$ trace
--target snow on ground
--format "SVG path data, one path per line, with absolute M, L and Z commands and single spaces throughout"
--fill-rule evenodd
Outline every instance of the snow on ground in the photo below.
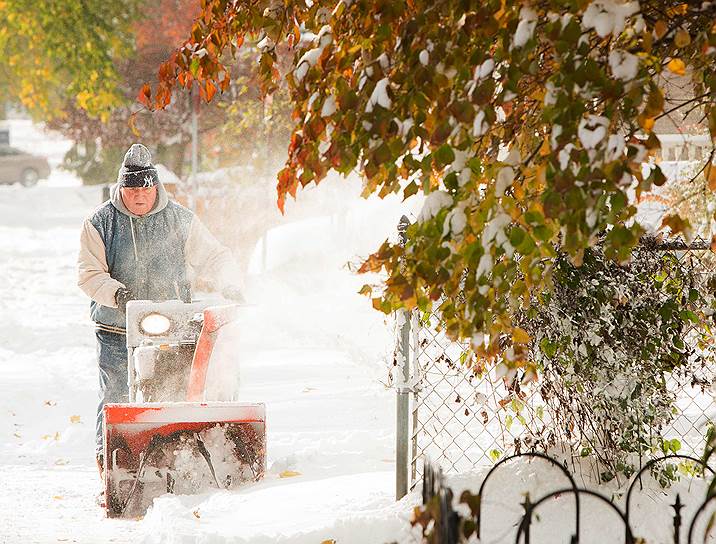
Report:
M 0 543 L 103 542 L 186 543 L 316 543 L 332 539 L 339 543 L 414 542 L 408 521 L 419 496 L 414 492 L 398 503 L 394 502 L 394 393 L 384 385 L 393 341 L 391 322 L 372 310 L 368 300 L 356 294 L 364 279 L 350 274 L 343 265 L 357 255 L 364 255 L 392 232 L 402 209 L 397 201 L 353 202 L 339 221 L 328 216 L 282 226 L 271 233 L 264 266 L 255 265 L 247 283 L 247 298 L 253 304 L 235 344 L 241 356 L 241 400 L 266 402 L 268 426 L 268 472 L 264 480 L 237 491 L 160 497 L 143 520 L 107 520 L 94 501 L 100 487 L 93 456 L 97 376 L 92 325 L 88 318 L 88 301 L 75 285 L 75 265 L 81 221 L 101 200 L 101 188 L 83 187 L 64 173 L 56 184 L 51 180 L 28 190 L 19 186 L 0 186 L 0 490 Z M 485 542 L 514 542 L 514 524 L 525 489 L 533 499 L 563 484 L 552 471 L 522 462 L 496 476 L 492 496 L 486 496 Z M 669 512 L 662 491 L 650 486 L 638 497 L 637 525 L 644 534 L 656 535 L 653 542 L 668 542 Z M 532 542 L 552 542 L 572 526 L 565 497 L 546 505 Z M 611 541 L 611 533 L 602 532 L 611 515 L 585 500 L 585 529 L 596 543 Z M 486 470 L 448 478 L 457 495 L 468 485 L 474 492 L 486 474 Z M 703 485 L 683 483 L 669 492 L 679 490 L 691 509 L 704 496 Z
M 96 403 L 97 376 L 92 325 L 88 318 L 88 301 L 75 285 L 75 264 L 81 220 L 100 203 L 100 188 L 43 184 L 27 189 L 17 186 L 0 186 L 0 391 L 0 487 L 0 542 L 272 542 L 276 541 L 313 542 L 340 537 L 340 542 L 389 541 L 407 531 L 410 506 L 394 503 L 394 393 L 384 385 L 393 337 L 391 324 L 357 293 L 364 280 L 349 273 L 343 266 L 353 250 L 345 245 L 348 238 L 366 241 L 358 211 L 342 237 L 329 237 L 311 250 L 310 258 L 271 259 L 278 264 L 260 276 L 249 277 L 247 292 L 253 314 L 236 344 L 242 358 L 240 399 L 266 402 L 268 425 L 268 473 L 265 480 L 237 492 L 160 499 L 143 521 L 106 520 L 94 501 L 100 487 L 93 456 L 93 422 Z M 298 237 L 287 227 L 272 235 L 269 253 L 293 241 L 319 239 L 297 224 Z M 289 478 L 279 477 L 287 469 L 299 474 Z M 389 232 L 372 241 L 377 245 Z

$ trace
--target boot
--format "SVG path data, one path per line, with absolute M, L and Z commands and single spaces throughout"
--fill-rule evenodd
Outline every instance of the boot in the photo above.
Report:
M 99 453 L 96 457 L 96 461 L 99 474 L 101 480 L 104 480 L 104 464 L 103 455 Z
M 105 500 L 104 479 L 104 460 L 102 454 L 98 454 L 96 457 L 96 461 L 99 474 L 100 478 L 102 482 L 102 488 L 99 494 L 95 497 L 96 504 L 102 508 L 105 508 L 106 504 Z

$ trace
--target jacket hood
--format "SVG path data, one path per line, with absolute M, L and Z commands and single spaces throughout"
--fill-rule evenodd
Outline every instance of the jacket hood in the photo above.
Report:
M 129 211 L 122 200 L 121 196 L 119 183 L 115 183 L 110 189 L 110 201 L 117 210 L 126 215 L 132 218 L 146 217 L 162 211 L 167 205 L 169 200 L 166 190 L 161 182 L 158 182 L 156 186 L 157 188 L 157 197 L 153 208 L 146 214 L 142 216 L 137 216 Z

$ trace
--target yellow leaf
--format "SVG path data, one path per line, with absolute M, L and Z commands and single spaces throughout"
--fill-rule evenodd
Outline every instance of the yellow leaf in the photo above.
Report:
M 530 340 L 530 336 L 528 332 L 523 329 L 519 327 L 515 327 L 512 332 L 512 338 L 514 343 L 519 344 L 527 344 Z
M 62 500 L 63 498 L 64 497 L 60 495 L 56 495 L 52 497 L 53 499 L 58 500 Z
M 60 433 L 58 432 L 57 431 L 54 435 L 54 439 L 55 441 L 59 441 L 60 439 Z
M 334 539 L 329 539 L 322 541 L 321 544 L 336 544 L 337 541 Z
M 667 16 L 672 17 L 676 15 L 686 15 L 688 12 L 688 6 L 685 2 L 672 7 L 669 7 L 666 11 Z
M 73 415 L 71 416 L 70 417 L 70 421 L 72 424 L 76 424 L 80 423 L 80 420 L 82 418 L 78 415 Z
M 20 433 L 16 432 L 15 431 L 14 436 L 17 438 L 21 438 L 21 437 Z
M 675 45 L 679 48 L 683 48 L 690 44 L 691 38 L 689 32 L 683 29 L 679 29 L 676 34 L 674 41 Z
M 686 69 L 684 62 L 680 59 L 675 58 L 670 61 L 667 65 L 667 69 L 673 73 L 681 76 L 685 75 Z
M 542 145 L 540 149 L 540 155 L 542 156 L 546 156 L 550 155 L 551 152 L 550 143 L 549 139 L 547 135 L 544 135 L 543 141 Z
M 648 117 L 640 115 L 638 118 L 640 126 L 647 132 L 652 132 L 655 122 L 655 118 L 651 117 Z
M 653 42 L 653 38 L 651 33 L 649 32 L 644 32 L 642 35 L 642 47 L 645 53 L 650 53 L 652 48 Z
M 545 88 L 543 87 L 538 87 L 529 97 L 541 103 L 544 99 L 545 93 Z
M 659 20 L 655 25 L 654 29 L 657 39 L 661 39 L 666 33 L 668 30 L 668 26 L 663 20 Z
M 296 471 L 288 470 L 284 470 L 286 471 L 283 471 L 279 474 L 280 478 L 289 478 L 299 476 L 301 475 L 301 473 Z

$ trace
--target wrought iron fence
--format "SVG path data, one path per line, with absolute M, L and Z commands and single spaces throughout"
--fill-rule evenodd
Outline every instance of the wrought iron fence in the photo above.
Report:
M 471 356 L 469 345 L 452 341 L 440 330 L 440 306 L 429 314 L 403 311 L 398 315 L 399 331 L 395 362 L 396 389 L 398 399 L 397 422 L 397 462 L 396 495 L 400 499 L 423 478 L 422 458 L 427 457 L 435 461 L 448 473 L 458 473 L 493 464 L 502 458 L 525 451 L 545 450 L 550 431 L 550 411 L 542 395 L 539 381 L 531 386 L 523 386 L 518 379 L 507 380 L 494 368 L 484 369 L 474 361 L 467 361 Z M 707 424 L 716 416 L 716 403 L 710 386 L 716 381 L 716 368 L 695 364 L 669 377 L 668 388 L 675 393 L 677 414 L 660 432 L 667 439 L 678 439 L 680 454 L 700 456 L 703 451 Z M 716 257 L 705 240 L 698 240 L 687 244 L 681 239 L 661 243 L 649 249 L 672 253 L 681 267 L 689 267 L 698 277 L 701 288 L 710 285 L 709 278 L 716 278 Z
M 596 499 L 599 507 L 612 511 L 614 522 L 623 527 L 623 543 L 628 544 L 647 543 L 642 538 L 638 538 L 638 531 L 633 525 L 634 493 L 641 487 L 642 479 L 655 465 L 683 461 L 690 463 L 695 469 L 693 476 L 699 478 L 714 479 L 716 472 L 704 461 L 691 456 L 674 454 L 656 458 L 647 463 L 631 478 L 621 508 L 613 499 L 593 490 L 578 486 L 574 476 L 559 460 L 543 453 L 536 452 L 513 455 L 502 459 L 485 476 L 476 494 L 468 490 L 470 497 L 461 496 L 460 502 L 469 505 L 468 509 L 456 509 L 454 492 L 445 483 L 442 467 L 430 461 L 426 461 L 422 482 L 422 505 L 432 523 L 418 516 L 415 522 L 423 525 L 425 534 L 430 536 L 430 542 L 437 544 L 455 544 L 466 540 L 465 536 L 476 536 L 480 542 L 493 542 L 497 533 L 499 541 L 530 544 L 535 520 L 550 522 L 540 516 L 543 505 L 551 500 L 560 499 L 575 504 L 572 510 L 559 509 L 559 527 L 571 532 L 570 544 L 578 544 L 586 534 L 581 524 L 584 498 Z M 496 474 L 504 469 L 507 464 L 520 459 L 537 460 L 551 465 L 561 473 L 565 485 L 556 490 L 544 491 L 533 501 L 527 493 L 519 506 L 519 514 L 515 523 L 510 523 L 506 534 L 498 524 L 485 529 L 484 504 L 491 502 L 491 496 L 501 492 L 495 486 Z M 706 513 L 713 510 L 716 494 L 710 494 L 696 500 L 696 507 L 686 515 L 682 511 L 685 506 L 678 492 L 670 505 L 665 495 L 659 502 L 666 508 L 661 523 L 670 524 L 669 542 L 675 544 L 705 542 L 714 528 Z M 606 527 L 600 527 L 602 539 Z M 551 535 L 551 539 L 557 539 L 557 535 Z

